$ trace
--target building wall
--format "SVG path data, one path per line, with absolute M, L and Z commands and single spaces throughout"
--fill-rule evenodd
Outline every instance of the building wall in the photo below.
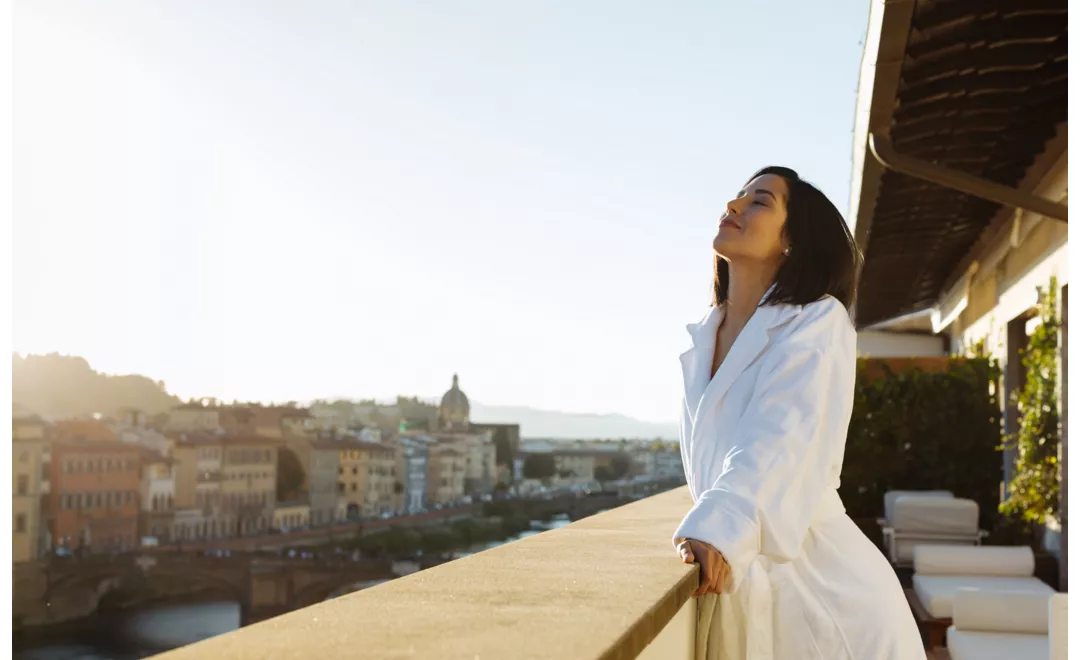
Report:
M 173 448 L 174 463 L 174 506 L 178 509 L 186 509 L 195 506 L 195 491 L 197 468 L 197 458 L 198 448 L 190 445 L 178 444 Z
M 278 506 L 273 513 L 273 526 L 278 529 L 291 529 L 310 524 L 311 520 L 311 516 L 310 507 L 305 504 L 290 504 Z
M 187 431 L 191 432 L 200 431 L 212 432 L 218 430 L 220 426 L 219 411 L 213 408 L 190 408 L 183 407 L 170 410 L 167 429 L 171 431 Z
M 556 452 L 554 457 L 555 475 L 552 482 L 559 485 L 587 484 L 595 480 L 594 474 L 595 458 L 591 454 L 561 453 Z M 561 476 L 565 473 L 572 473 L 568 476 Z
M 178 442 L 173 448 L 174 464 L 174 510 L 178 518 L 173 529 L 182 539 L 217 538 L 232 535 L 231 521 L 223 510 L 222 493 L 222 473 L 223 448 L 217 439 L 212 443 L 202 441 L 190 443 Z
M 459 451 L 449 446 L 437 446 L 432 448 L 429 454 L 427 482 L 429 503 L 443 505 L 452 503 L 461 499 L 465 494 L 465 456 Z
M 229 520 L 229 528 L 245 535 L 267 530 L 272 522 L 276 505 L 276 494 L 278 447 L 280 443 L 272 441 L 262 442 L 233 442 L 226 440 L 222 446 L 221 489 L 221 504 L 224 517 Z
M 12 455 L 13 459 L 12 504 L 12 560 L 16 563 L 34 560 L 43 552 L 42 479 L 43 453 L 47 446 L 44 425 L 40 423 L 24 423 L 14 422 L 13 427 Z
M 160 460 L 143 464 L 143 478 L 141 492 L 141 507 L 144 512 L 170 510 L 174 504 L 175 494 L 175 483 L 172 465 L 168 462 Z
M 948 343 L 940 336 L 922 334 L 876 331 L 860 331 L 857 335 L 857 354 L 861 357 L 910 357 L 943 356 L 948 354 Z
M 684 477 L 684 470 L 681 455 L 678 450 L 666 450 L 657 452 L 656 461 L 656 476 L 660 478 L 671 478 Z
M 402 508 L 411 513 L 419 512 L 427 508 L 427 491 L 428 449 L 426 443 L 421 441 L 405 444 L 398 456 L 398 472 L 402 477 L 404 489 L 402 501 Z
M 1065 223 L 1024 212 L 1019 215 L 1007 232 L 1000 235 L 988 246 L 978 267 L 968 280 L 961 282 L 960 288 L 966 291 L 967 304 L 947 330 L 957 353 L 983 339 L 990 353 L 1002 361 L 1007 357 L 1006 327 L 1009 321 L 1023 315 L 1035 306 L 1037 298 L 1036 288 L 1047 285 L 1051 276 L 1057 276 L 1059 287 L 1068 284 L 1068 261 L 1067 254 L 1068 228 Z M 1067 156 L 1036 188 L 1037 193 L 1067 204 Z
M 999 361 L 1003 375 L 1004 431 L 1012 434 L 1018 430 L 1020 413 L 1011 401 L 1010 394 L 1023 385 L 1025 377 L 1021 356 L 1027 345 L 1032 315 L 1038 299 L 1038 289 L 1047 287 L 1052 276 L 1057 278 L 1059 313 L 1063 310 L 1064 289 L 1068 283 L 1068 224 L 1026 212 L 1018 212 L 1009 227 L 1000 233 L 975 257 L 977 263 L 947 296 L 960 311 L 947 329 L 955 352 L 964 353 L 981 342 L 988 353 Z M 1035 189 L 1034 193 L 1067 205 L 1067 152 Z M 1060 552 L 1060 537 L 1067 535 L 1067 517 L 1064 528 L 1059 531 L 1054 520 L 1048 526 L 1048 537 L 1043 541 L 1050 552 Z M 1015 461 L 1015 449 L 1007 449 L 1003 456 L 1004 483 L 1011 481 Z M 1062 452 L 1067 457 L 1067 416 L 1063 416 Z M 1059 388 L 1067 391 L 1067 373 L 1061 372 Z M 1067 501 L 1067 479 L 1062 486 L 1062 499 Z
M 398 482 L 397 463 L 398 446 L 387 444 L 369 444 L 362 450 L 368 452 L 368 477 L 364 511 L 365 515 L 375 515 L 385 512 L 399 510 L 402 499 L 401 494 L 396 493 L 395 486 Z
M 317 427 L 315 419 L 307 414 L 287 414 L 282 417 L 280 426 L 284 436 L 305 436 L 314 433 Z
M 367 494 L 368 468 L 369 454 L 354 444 L 348 444 L 339 453 L 339 464 L 338 488 L 339 506 L 343 511 L 353 510 L 358 514 L 363 514 Z
M 496 448 L 491 439 L 493 431 L 488 430 L 481 433 L 465 433 L 441 434 L 437 437 L 441 443 L 453 447 L 462 453 L 465 465 L 464 486 L 466 494 L 490 493 L 494 488 L 496 477 Z
M 311 523 L 318 525 L 333 521 L 336 517 L 338 490 L 339 452 L 337 448 L 317 446 L 308 452 L 308 459 L 305 465 L 308 484 L 307 492 L 311 511 Z
M 55 544 L 77 549 L 83 542 L 95 551 L 132 549 L 137 542 L 141 480 L 139 448 L 115 442 L 84 442 L 55 445 L 53 453 L 50 503 L 54 512 L 53 533 Z

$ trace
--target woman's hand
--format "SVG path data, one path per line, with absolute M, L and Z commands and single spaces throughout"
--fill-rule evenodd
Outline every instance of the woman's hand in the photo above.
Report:
M 730 568 L 723 556 L 716 548 L 704 542 L 692 539 L 685 539 L 678 544 L 677 549 L 683 562 L 687 564 L 698 563 L 700 567 L 699 587 L 692 596 L 696 598 L 709 593 L 720 594 L 730 574 Z

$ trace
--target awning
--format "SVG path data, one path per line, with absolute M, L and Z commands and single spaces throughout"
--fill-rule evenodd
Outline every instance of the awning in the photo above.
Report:
M 874 0 L 860 80 L 856 122 L 850 214 L 855 236 L 865 256 L 856 311 L 856 323 L 861 327 L 934 306 L 944 289 L 964 275 L 964 260 L 984 233 L 1004 217 L 999 204 L 884 168 L 868 148 L 870 134 L 887 137 L 896 153 L 988 181 L 1022 190 L 1033 178 L 1033 165 L 1050 151 L 1067 149 L 1067 3 L 1063 0 L 950 0 Z

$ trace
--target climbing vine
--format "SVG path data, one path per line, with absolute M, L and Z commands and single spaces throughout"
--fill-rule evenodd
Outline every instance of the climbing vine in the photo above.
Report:
M 1029 344 L 1023 355 L 1023 363 L 1027 371 L 1024 386 L 1014 394 L 1019 416 L 1019 431 L 1005 440 L 1017 450 L 1016 466 L 1013 478 L 1008 485 L 1008 496 L 1001 506 L 1001 512 L 1021 516 L 1027 521 L 1042 524 L 1057 515 L 1059 503 L 1059 466 L 1058 457 L 1060 430 L 1057 394 L 1058 364 L 1058 337 L 1060 325 L 1057 304 L 1057 279 L 1052 277 L 1047 289 L 1040 288 L 1037 309 L 1041 322 L 1029 339 Z

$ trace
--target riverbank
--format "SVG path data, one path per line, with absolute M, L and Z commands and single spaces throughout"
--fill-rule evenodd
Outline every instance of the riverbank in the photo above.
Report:
M 220 593 L 203 590 L 182 595 L 177 598 L 160 598 L 141 601 L 139 605 L 112 610 L 69 622 L 25 629 L 13 635 L 14 660 L 136 660 L 240 628 L 239 604 L 222 600 Z M 486 519 L 468 527 L 477 536 L 465 536 L 466 526 L 459 526 L 456 531 L 434 532 L 442 539 L 444 533 L 459 541 L 468 539 L 470 543 L 449 548 L 444 554 L 446 559 L 432 560 L 438 563 L 485 550 L 571 523 L 568 516 L 555 513 L 549 519 L 526 521 L 526 528 L 511 536 L 492 540 L 483 540 L 483 532 L 477 532 L 495 524 L 493 520 Z M 358 585 L 342 585 L 342 590 L 331 597 L 338 597 L 356 590 L 351 588 Z M 357 541 L 371 537 L 357 537 Z

